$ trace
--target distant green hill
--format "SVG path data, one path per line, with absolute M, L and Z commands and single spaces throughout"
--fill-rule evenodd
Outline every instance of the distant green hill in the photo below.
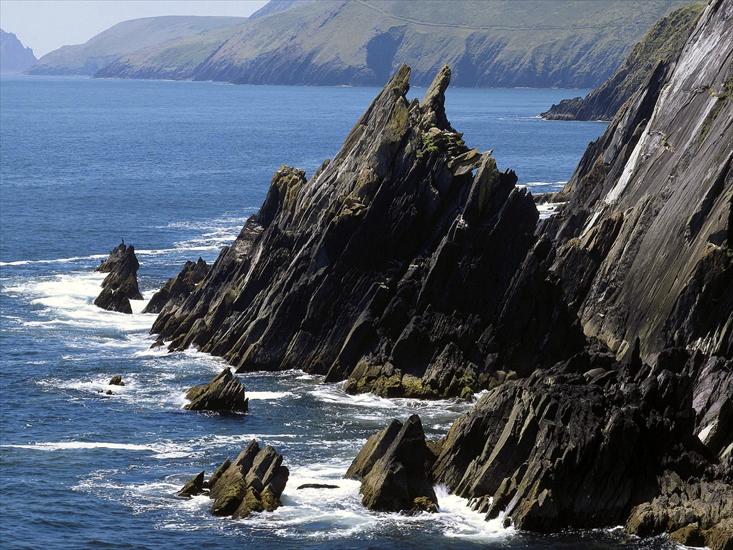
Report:
M 172 78 L 267 84 L 368 85 L 382 84 L 402 62 L 413 67 L 413 84 L 426 84 L 439 67 L 446 63 L 452 65 L 455 86 L 538 86 L 593 87 L 607 78 L 619 66 L 634 44 L 657 19 L 686 3 L 682 0 L 648 0 L 644 2 L 579 0 L 456 0 L 452 1 L 354 0 L 313 1 L 304 0 L 279 0 L 271 2 L 251 18 L 231 27 L 177 37 L 129 48 L 105 58 L 96 75 L 105 77 Z M 45 70 L 53 73 L 52 54 L 43 59 Z M 93 55 L 92 40 L 84 46 Z
M 591 91 L 585 98 L 579 97 L 563 100 L 558 104 L 553 105 L 547 112 L 542 113 L 542 117 L 551 120 L 611 120 L 619 109 L 633 93 L 645 85 L 659 63 L 665 64 L 676 61 L 689 37 L 704 7 L 704 3 L 698 2 L 678 9 L 658 21 L 634 47 L 629 56 L 611 77 L 598 87 Z
M 138 19 L 122 22 L 95 36 L 84 44 L 64 46 L 43 56 L 29 72 L 33 74 L 72 74 L 93 75 L 99 70 L 123 55 L 153 47 L 174 40 L 184 40 L 208 31 L 215 32 L 224 27 L 231 27 L 246 20 L 245 18 L 223 17 L 165 16 Z

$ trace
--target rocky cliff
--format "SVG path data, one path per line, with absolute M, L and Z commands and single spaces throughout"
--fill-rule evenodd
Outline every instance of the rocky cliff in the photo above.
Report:
M 675 62 L 693 29 L 698 18 L 704 7 L 704 3 L 697 2 L 678 9 L 658 21 L 634 47 L 628 57 L 609 79 L 593 90 L 587 96 L 563 100 L 541 115 L 544 119 L 555 120 L 611 120 L 620 108 L 638 89 L 644 85 L 659 64 L 669 65 Z
M 444 108 L 444 92 L 450 80 L 450 69 L 443 67 L 421 101 L 407 102 L 409 67 L 401 67 L 350 132 L 336 158 L 326 162 L 309 181 L 301 171 L 283 166 L 274 176 L 268 195 L 258 214 L 250 218 L 231 247 L 224 249 L 204 280 L 182 304 L 164 308 L 152 329 L 175 350 L 191 346 L 224 357 L 241 371 L 299 369 L 326 375 L 332 382 L 349 378 L 348 391 L 372 391 L 385 395 L 467 395 L 507 376 L 496 370 L 527 372 L 539 365 L 550 364 L 581 344 L 580 328 L 559 303 L 538 299 L 531 330 L 520 336 L 494 329 L 498 321 L 519 322 L 514 305 L 508 309 L 505 296 L 521 276 L 548 299 L 561 289 L 537 276 L 538 268 L 529 265 L 517 276 L 528 252 L 537 243 L 534 233 L 538 215 L 531 196 L 518 186 L 513 172 L 500 172 L 492 155 L 469 148 L 447 120 Z M 518 307 L 531 307 L 532 297 L 519 291 L 511 296 Z
M 519 8 L 515 2 L 472 0 L 449 2 L 408 2 L 393 0 L 344 0 L 321 2 L 287 0 L 272 2 L 250 18 L 232 26 L 189 32 L 165 40 L 158 30 L 137 34 L 132 28 L 116 29 L 127 33 L 124 41 L 109 35 L 112 28 L 82 46 L 65 47 L 44 57 L 34 72 L 61 72 L 75 67 L 86 72 L 93 67 L 99 77 L 196 79 L 261 84 L 354 85 L 383 85 L 404 62 L 411 66 L 413 84 L 427 86 L 443 64 L 448 63 L 454 68 L 454 85 L 496 87 L 530 86 L 592 87 L 607 79 L 622 62 L 633 45 L 656 20 L 685 2 L 681 0 L 649 0 L 641 4 L 619 0 L 597 2 L 590 0 L 524 0 Z

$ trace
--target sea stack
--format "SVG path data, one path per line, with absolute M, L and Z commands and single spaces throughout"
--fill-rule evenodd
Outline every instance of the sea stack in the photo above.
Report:
M 143 298 L 138 288 L 137 273 L 139 265 L 133 246 L 127 246 L 123 242 L 111 251 L 108 258 L 99 265 L 95 270 L 108 274 L 102 283 L 102 291 L 93 303 L 103 309 L 124 313 L 131 314 L 132 310 L 130 300 L 142 300 Z

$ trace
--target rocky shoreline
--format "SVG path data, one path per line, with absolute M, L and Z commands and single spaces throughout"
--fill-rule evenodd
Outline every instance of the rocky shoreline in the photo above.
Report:
M 704 10 L 677 57 L 657 65 L 640 88 L 622 105 L 604 135 L 590 144 L 566 188 L 553 200 L 562 204 L 554 216 L 540 221 L 534 200 L 511 171 L 499 171 L 491 153 L 469 148 L 447 119 L 444 102 L 452 71 L 444 66 L 421 100 L 407 101 L 410 67 L 401 66 L 350 132 L 340 151 L 308 180 L 301 170 L 284 166 L 276 172 L 262 207 L 211 266 L 188 263 L 178 277 L 168 281 L 152 331 L 172 352 L 192 347 L 226 359 L 238 372 L 299 369 L 342 383 L 347 392 L 423 398 L 464 397 L 488 390 L 439 443 L 426 440 L 418 416 L 394 422 L 368 440 L 345 476 L 361 480 L 362 503 L 371 510 L 434 511 L 440 506 L 432 486 L 439 482 L 491 519 L 500 516 L 519 529 L 542 532 L 624 525 L 628 533 L 646 537 L 668 532 L 675 541 L 724 549 L 733 546 L 733 151 L 733 34 L 733 0 L 712 0 Z M 190 389 L 191 409 L 247 410 L 243 386 L 227 368 L 209 384 Z M 282 492 L 236 482 L 236 503 L 217 508 L 218 483 L 209 481 L 216 509 L 237 516 L 271 508 Z M 249 458 L 221 468 L 229 477 L 249 479 Z M 205 489 L 202 473 L 184 487 L 185 497 Z

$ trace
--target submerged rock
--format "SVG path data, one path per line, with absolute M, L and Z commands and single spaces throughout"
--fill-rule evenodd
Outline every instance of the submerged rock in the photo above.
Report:
M 245 387 L 229 368 L 225 368 L 221 373 L 213 378 L 209 383 L 195 386 L 188 390 L 185 397 L 191 402 L 185 405 L 185 409 L 200 411 L 239 412 L 248 412 L 248 400 L 245 396 Z
M 297 487 L 298 490 L 307 489 L 337 489 L 340 487 L 337 485 L 330 484 L 312 483 L 306 483 L 308 484 L 303 484 Z
M 168 280 L 160 290 L 154 294 L 144 309 L 142 313 L 159 313 L 167 306 L 173 307 L 181 305 L 208 273 L 209 267 L 203 259 L 199 258 L 197 262 L 187 261 L 178 275 Z
M 227 459 L 214 473 L 208 481 L 204 481 L 204 471 L 187 482 L 177 495 L 184 497 L 189 497 L 199 494 L 207 494 L 214 501 L 211 508 L 211 514 L 219 516 L 231 516 L 235 518 L 245 518 L 254 512 L 273 511 L 281 505 L 280 498 L 285 488 L 289 475 L 288 468 L 282 464 L 283 458 L 270 445 L 261 449 L 256 441 L 252 440 L 234 461 Z
M 380 511 L 437 511 L 438 503 L 432 484 L 430 470 L 434 457 L 427 445 L 419 416 L 413 414 L 404 424 L 394 419 L 388 427 L 370 437 L 349 468 L 345 477 L 361 480 L 362 503 L 368 508 Z
M 133 246 L 127 246 L 123 243 L 110 252 L 110 256 L 95 269 L 108 274 L 102 283 L 102 291 L 93 303 L 103 309 L 131 314 L 132 310 L 130 300 L 141 300 L 142 296 L 138 288 L 137 273 L 139 265 Z

